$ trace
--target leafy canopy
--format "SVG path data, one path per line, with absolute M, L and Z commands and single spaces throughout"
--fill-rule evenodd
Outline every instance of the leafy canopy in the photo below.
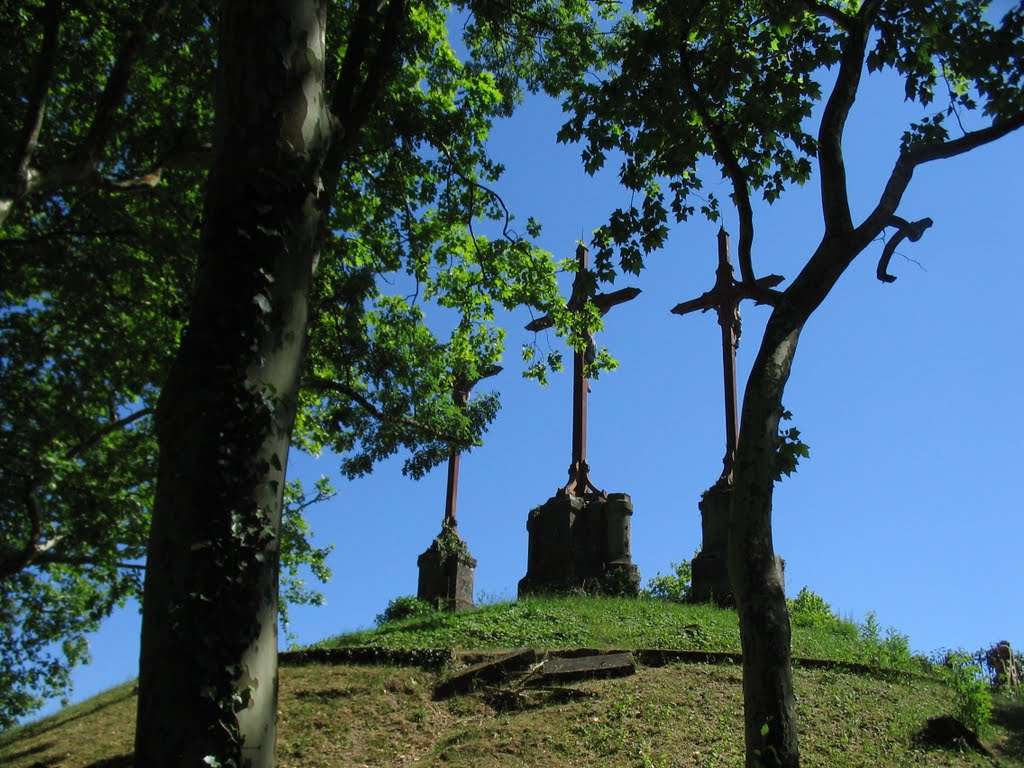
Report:
M 114 607 L 139 594 L 157 459 L 151 417 L 189 311 L 213 127 L 212 99 L 218 16 L 206 3 L 0 1 L 0 42 L 7 52 L 0 84 L 0 172 L 0 466 L 4 479 L 0 493 L 0 654 L 0 728 L 67 687 L 69 668 L 87 659 L 85 638 Z M 345 71 L 358 49 L 383 45 L 360 13 L 367 3 L 333 3 L 328 14 L 327 86 L 340 104 L 349 89 L 354 112 L 365 106 L 364 128 L 328 183 L 333 204 L 314 289 L 312 327 L 294 441 L 303 451 L 335 450 L 348 477 L 368 473 L 377 459 L 407 450 L 406 470 L 417 477 L 458 447 L 474 446 L 498 409 L 497 395 L 478 396 L 462 411 L 451 400 L 455 380 L 474 378 L 500 358 L 504 334 L 493 324 L 495 308 L 529 304 L 543 313 L 560 307 L 551 257 L 528 242 L 540 229 L 531 219 L 520 233 L 493 187 L 504 169 L 485 153 L 490 122 L 510 113 L 525 87 L 536 89 L 540 72 L 570 81 L 571 51 L 594 31 L 586 3 L 409 3 L 388 81 L 369 83 L 367 71 Z M 326 548 L 313 547 L 303 510 L 333 493 L 321 482 L 311 493 L 290 485 L 282 533 L 283 596 L 291 603 L 318 601 L 304 576 L 327 577 Z M 465 17 L 461 46 L 449 39 L 457 13 Z
M 752 283 L 753 197 L 772 203 L 791 185 L 808 182 L 817 162 L 822 169 L 826 213 L 835 206 L 845 208 L 845 176 L 834 180 L 831 165 L 841 162 L 841 134 L 861 77 L 860 52 L 868 74 L 887 70 L 903 78 L 907 99 L 921 106 L 920 118 L 909 125 L 898 150 L 909 167 L 970 149 L 955 143 L 975 145 L 998 137 L 983 133 L 995 127 L 999 135 L 1019 125 L 1024 81 L 1021 64 L 1023 11 L 1018 4 L 995 23 L 976 0 L 917 0 L 907 3 L 766 0 L 665 3 L 660 0 L 639 0 L 618 18 L 610 34 L 593 42 L 594 76 L 568 85 L 564 106 L 570 116 L 558 135 L 563 142 L 581 142 L 584 167 L 592 174 L 616 157 L 622 184 L 636 194 L 632 205 L 616 210 L 595 235 L 598 274 L 605 280 L 614 276 L 613 255 L 623 271 L 637 273 L 646 256 L 663 245 L 670 221 L 683 222 L 697 212 L 717 222 L 723 202 L 707 187 L 719 177 L 727 182 L 740 219 L 739 257 L 743 281 Z

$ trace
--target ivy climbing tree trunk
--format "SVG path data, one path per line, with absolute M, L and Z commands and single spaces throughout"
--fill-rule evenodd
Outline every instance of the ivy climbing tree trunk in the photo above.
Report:
M 276 731 L 278 539 L 284 478 L 308 323 L 308 302 L 321 228 L 320 166 L 329 142 L 329 120 L 323 97 L 326 0 L 232 0 L 222 3 L 214 159 L 207 186 L 198 276 L 189 324 L 158 407 L 159 472 L 145 587 L 135 761 L 138 767 L 217 765 L 272 766 Z

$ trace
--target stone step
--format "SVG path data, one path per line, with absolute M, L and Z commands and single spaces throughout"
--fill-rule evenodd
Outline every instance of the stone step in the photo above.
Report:
M 537 662 L 538 658 L 535 650 L 531 648 L 521 648 L 465 668 L 455 673 L 436 687 L 434 694 L 435 699 L 444 699 L 462 693 L 466 693 L 483 684 L 493 684 L 504 680 L 516 674 L 524 672 Z
M 628 676 L 636 673 L 636 664 L 631 652 L 615 652 L 604 654 L 570 658 L 560 657 L 549 657 L 538 671 L 537 680 L 542 684 L 590 679 Z

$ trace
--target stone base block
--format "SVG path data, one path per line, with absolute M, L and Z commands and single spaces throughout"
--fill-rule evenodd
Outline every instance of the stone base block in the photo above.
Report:
M 730 577 L 725 553 L 714 553 L 702 551 L 696 555 L 691 564 L 692 578 L 689 600 L 695 603 L 713 603 L 721 607 L 735 607 L 735 599 L 730 581 Z M 776 562 L 783 585 L 785 563 L 781 557 L 776 556 Z
M 419 574 L 417 597 L 431 603 L 444 610 L 455 611 L 475 608 L 473 597 L 476 560 L 471 557 L 464 543 L 452 532 L 443 531 L 418 558 Z
M 704 493 L 699 504 L 702 526 L 702 548 L 692 562 L 692 580 L 689 600 L 696 603 L 714 603 L 723 607 L 734 607 L 735 603 L 727 563 L 727 552 L 732 488 L 726 480 L 722 479 Z M 784 561 L 776 555 L 779 572 L 784 584 Z
M 735 603 L 730 582 L 729 575 L 725 553 L 711 553 L 702 551 L 696 555 L 691 563 L 692 579 L 689 597 L 690 601 L 696 603 L 714 603 L 723 607 L 732 607 Z
M 576 592 L 637 595 L 640 583 L 639 569 L 631 561 L 630 538 L 630 520 L 634 509 L 628 494 L 575 496 L 567 494 L 559 494 L 531 512 L 528 519 L 529 547 L 527 575 L 519 582 L 519 595 L 540 594 L 562 594 Z

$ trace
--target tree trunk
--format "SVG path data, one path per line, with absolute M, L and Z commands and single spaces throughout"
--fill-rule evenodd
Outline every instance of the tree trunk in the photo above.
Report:
M 286 463 L 305 348 L 309 294 L 321 227 L 319 171 L 330 132 L 323 96 L 325 0 L 229 0 L 222 4 L 214 163 L 207 186 L 199 270 L 189 324 L 159 404 L 156 425 L 161 454 L 145 585 L 135 762 L 139 768 L 215 765 L 272 766 L 276 731 L 278 538 Z
M 776 462 L 778 427 L 782 412 L 782 396 L 804 320 L 777 308 L 769 321 L 762 344 L 748 380 L 744 401 L 733 487 L 729 539 L 729 568 L 740 621 L 743 667 L 746 762 L 748 768 L 795 768 L 800 765 L 791 666 L 791 631 L 782 575 L 778 567 L 772 541 L 772 496 Z

